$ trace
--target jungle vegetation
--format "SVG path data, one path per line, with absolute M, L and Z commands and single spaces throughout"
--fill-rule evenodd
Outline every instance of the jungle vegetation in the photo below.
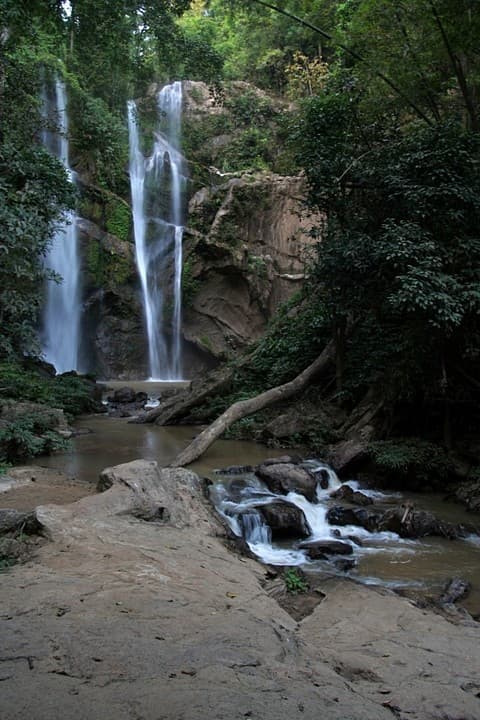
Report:
M 335 362 L 328 398 L 351 411 L 369 392 L 382 397 L 379 440 L 410 435 L 440 444 L 448 451 L 474 444 L 480 386 L 480 143 L 480 4 L 474 0 L 279 0 L 271 3 L 260 0 L 121 0 L 73 0 L 68 4 L 54 0 L 3 0 L 0 10 L 0 257 L 0 358 L 11 361 L 36 352 L 35 329 L 45 272 L 41 260 L 60 214 L 74 201 L 62 167 L 43 150 L 38 140 L 43 126 L 38 97 L 42 73 L 59 73 L 66 79 L 76 110 L 71 139 L 78 166 L 97 186 L 125 197 L 126 140 L 124 122 L 126 98 L 141 95 L 152 82 L 189 77 L 216 85 L 233 80 L 246 80 L 291 101 L 276 142 L 281 142 L 286 170 L 305 173 L 309 184 L 308 211 L 320 212 L 326 220 L 315 231 L 319 241 L 304 293 L 285 310 L 253 352 L 248 369 L 239 370 L 230 400 L 241 392 L 250 395 L 291 379 L 333 339 Z

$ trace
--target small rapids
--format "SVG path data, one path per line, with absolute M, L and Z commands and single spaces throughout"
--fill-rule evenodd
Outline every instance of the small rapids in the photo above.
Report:
M 291 491 L 284 495 L 270 491 L 265 483 L 252 472 L 233 475 L 216 471 L 217 482 L 210 487 L 210 497 L 219 514 L 223 517 L 237 537 L 243 538 L 252 552 L 264 563 L 281 566 L 307 566 L 311 569 L 337 571 L 340 566 L 343 572 L 353 570 L 357 560 L 367 555 L 385 553 L 403 558 L 415 552 L 416 541 L 404 539 L 394 532 L 371 532 L 356 525 L 336 526 L 327 521 L 327 511 L 334 503 L 331 495 L 345 484 L 355 490 L 359 490 L 358 482 L 351 480 L 342 484 L 332 469 L 325 464 L 314 460 L 307 460 L 300 465 L 318 477 L 315 502 L 310 502 L 304 495 Z M 306 521 L 309 533 L 307 538 L 287 540 L 283 538 L 275 540 L 272 531 L 260 511 L 261 507 L 273 503 L 290 504 L 301 510 Z M 351 548 L 351 553 L 333 555 L 327 560 L 312 560 L 309 556 L 305 545 L 319 541 L 337 541 L 348 544 Z M 387 503 L 397 502 L 400 497 L 398 493 L 383 493 L 377 490 L 362 488 L 361 492 L 376 502 Z M 374 578 L 366 578 L 364 582 L 375 582 Z M 348 555 L 348 565 L 339 563 L 346 560 Z

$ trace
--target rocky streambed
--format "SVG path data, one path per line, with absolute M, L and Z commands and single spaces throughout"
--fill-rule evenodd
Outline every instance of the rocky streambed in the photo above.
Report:
M 392 717 L 421 720 L 455 718 L 474 720 L 480 716 L 480 625 L 460 615 L 452 622 L 384 589 L 367 588 L 344 578 L 324 579 L 319 601 L 308 616 L 298 622 L 277 603 L 280 590 L 263 564 L 230 551 L 225 528 L 211 512 L 197 475 L 187 470 L 160 469 L 154 461 L 136 461 L 103 471 L 97 492 L 67 505 L 42 505 L 34 513 L 46 541 L 34 559 L 3 574 L 0 587 L 2 719 L 29 718 L 56 720 L 100 717 L 104 720 L 180 720 L 255 718 L 275 720 L 282 716 L 339 720 L 386 720 Z
M 472 518 L 463 513 L 462 522 L 453 522 L 420 507 L 399 493 L 387 493 L 360 486 L 354 479 L 341 483 L 334 471 L 322 462 L 286 456 L 265 461 L 255 467 L 249 466 L 228 467 L 216 472 L 210 491 L 212 501 L 236 538 L 244 542 L 252 553 L 264 562 L 277 566 L 299 566 L 315 584 L 316 577 L 339 573 L 366 584 L 384 585 L 411 595 L 423 603 L 442 604 L 442 598 L 452 598 L 451 591 L 445 596 L 445 587 L 455 574 L 465 568 L 466 578 L 455 578 L 458 600 L 466 595 L 474 585 L 469 609 L 477 616 L 480 610 L 478 588 L 478 562 L 480 558 L 479 529 Z M 462 569 L 462 560 L 465 553 L 470 559 Z

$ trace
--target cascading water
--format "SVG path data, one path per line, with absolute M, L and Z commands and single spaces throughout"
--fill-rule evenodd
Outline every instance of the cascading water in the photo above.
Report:
M 283 543 L 272 541 L 272 532 L 259 511 L 262 505 L 270 505 L 277 503 L 293 505 L 301 510 L 310 531 L 308 542 L 331 540 L 341 535 L 342 541 L 352 547 L 353 558 L 382 552 L 386 549 L 393 553 L 408 554 L 412 552 L 411 541 L 402 539 L 393 532 L 370 532 L 358 526 L 346 526 L 338 527 L 329 523 L 327 517 L 331 493 L 340 488 L 342 484 L 333 470 L 323 463 L 315 460 L 308 460 L 301 464 L 317 477 L 316 502 L 312 503 L 299 493 L 292 491 L 285 495 L 279 495 L 270 491 L 264 483 L 252 473 L 236 474 L 234 480 L 227 474 L 222 481 L 214 484 L 210 489 L 211 498 L 217 510 L 223 517 L 237 536 L 243 537 L 253 553 L 265 563 L 282 566 L 307 565 L 314 566 L 316 561 L 309 559 L 306 549 L 300 541 L 291 543 L 288 547 Z M 389 497 L 378 491 L 362 489 L 362 493 L 378 500 L 384 500 Z M 358 483 L 351 481 L 344 483 L 354 489 L 358 489 Z M 222 470 L 217 474 L 222 477 Z
M 183 220 L 182 201 L 185 176 L 182 171 L 184 160 L 178 149 L 181 122 L 182 88 L 180 81 L 164 87 L 158 95 L 158 107 L 161 129 L 156 135 L 152 156 L 145 158 L 141 149 L 136 105 L 134 101 L 128 102 L 128 117 L 130 148 L 130 178 L 137 266 L 141 283 L 149 350 L 149 370 L 151 379 L 171 381 L 182 379 L 181 355 L 181 291 Z M 171 335 L 165 331 L 166 297 L 170 289 L 172 299 L 171 308 Z M 172 287 L 168 289 L 168 270 L 173 256 L 174 273 Z
M 41 339 L 43 354 L 46 360 L 53 365 L 58 373 L 79 369 L 80 317 L 81 313 L 80 290 L 80 268 L 76 214 L 70 210 L 66 215 L 56 232 L 45 260 L 45 265 L 61 277 L 61 282 L 48 281 L 43 316 Z M 49 93 L 44 85 L 43 98 L 44 117 L 48 121 L 54 121 L 57 128 L 55 132 L 45 131 L 42 139 L 48 150 L 60 159 L 68 173 L 70 180 L 74 183 L 74 174 L 69 165 L 67 98 L 65 84 L 56 77 L 53 93 Z

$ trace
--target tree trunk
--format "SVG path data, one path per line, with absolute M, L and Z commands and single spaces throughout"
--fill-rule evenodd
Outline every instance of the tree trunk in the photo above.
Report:
M 191 410 L 207 401 L 210 397 L 222 393 L 228 393 L 233 379 L 234 370 L 231 366 L 214 371 L 206 380 L 202 380 L 199 385 L 192 387 L 189 392 L 182 393 L 166 400 L 157 407 L 140 416 L 134 420 L 130 421 L 133 424 L 155 423 L 161 425 L 175 424 L 180 421 L 189 414 Z
M 304 389 L 313 378 L 328 367 L 335 359 L 335 343 L 331 340 L 313 363 L 291 381 L 282 385 L 272 388 L 250 399 L 236 402 L 232 405 L 186 447 L 169 466 L 173 467 L 186 466 L 201 456 L 216 439 L 236 421 L 261 410 L 280 401 L 288 399 Z

